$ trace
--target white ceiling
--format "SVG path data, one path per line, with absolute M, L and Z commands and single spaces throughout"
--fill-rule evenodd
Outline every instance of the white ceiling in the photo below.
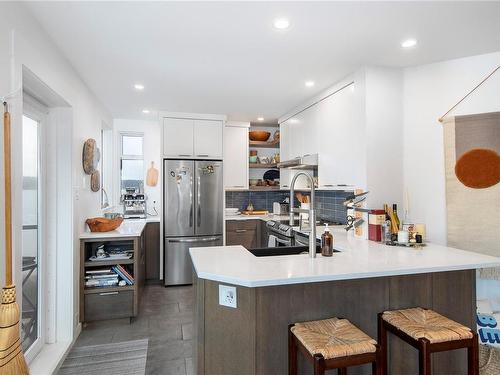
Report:
M 346 75 L 365 64 L 404 67 L 500 50 L 500 2 L 385 2 L 321 2 L 247 2 L 200 2 L 35 2 L 26 4 L 91 89 L 116 118 L 153 118 L 155 114 L 145 115 L 140 112 L 144 107 L 156 110 L 227 114 L 232 120 L 254 120 L 258 116 L 276 118 Z M 290 18 L 291 26 L 286 32 L 273 29 L 273 19 L 279 16 Z M 409 36 L 418 39 L 418 48 L 403 50 L 399 44 Z M 144 92 L 136 92 L 132 86 L 137 82 L 145 84 Z M 315 80 L 314 88 L 305 88 L 304 80 Z

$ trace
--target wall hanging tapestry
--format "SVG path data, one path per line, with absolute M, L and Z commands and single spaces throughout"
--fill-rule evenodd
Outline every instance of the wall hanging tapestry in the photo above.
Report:
M 448 244 L 454 247 L 495 256 L 500 256 L 500 128 L 500 112 L 451 117 L 443 122 L 444 134 L 446 191 L 447 209 Z M 481 277 L 500 279 L 500 269 L 481 270 Z

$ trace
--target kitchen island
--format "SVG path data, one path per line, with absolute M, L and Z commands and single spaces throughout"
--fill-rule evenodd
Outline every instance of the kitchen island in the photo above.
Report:
M 475 327 L 475 292 L 476 268 L 500 266 L 500 259 L 488 256 L 432 244 L 420 249 L 392 247 L 348 236 L 342 229 L 334 229 L 337 253 L 331 258 L 318 257 L 312 260 L 306 255 L 256 257 L 241 246 L 233 246 L 190 249 L 195 270 L 197 362 L 198 375 L 218 374 L 287 375 L 287 328 L 290 323 L 334 317 L 346 317 L 372 337 L 377 338 L 377 313 L 386 310 L 418 306 L 430 308 L 469 327 Z M 391 374 L 418 374 L 417 352 L 411 347 L 391 338 L 389 360 Z M 466 354 L 461 351 L 435 354 L 433 358 L 433 370 L 435 374 L 466 374 Z M 219 285 L 235 285 L 237 309 L 219 305 Z M 370 366 L 349 369 L 349 374 L 371 374 Z M 309 374 L 312 370 L 299 356 L 299 374 Z

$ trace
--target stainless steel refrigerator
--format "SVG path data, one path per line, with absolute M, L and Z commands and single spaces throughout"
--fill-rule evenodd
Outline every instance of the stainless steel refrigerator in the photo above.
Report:
M 192 264 L 188 248 L 218 246 L 223 244 L 223 192 L 222 161 L 194 160 L 178 160 L 164 159 L 164 277 L 164 285 L 192 284 Z

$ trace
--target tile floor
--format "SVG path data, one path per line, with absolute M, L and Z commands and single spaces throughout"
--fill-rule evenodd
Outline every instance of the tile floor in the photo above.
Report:
M 147 285 L 144 290 L 139 315 L 129 324 L 127 319 L 122 319 L 88 323 L 77 340 L 74 346 L 81 346 L 125 341 L 148 338 L 149 342 L 146 369 L 146 375 L 195 375 L 192 358 L 193 352 L 193 288 L 189 286 L 173 287 L 166 288 L 161 285 Z

